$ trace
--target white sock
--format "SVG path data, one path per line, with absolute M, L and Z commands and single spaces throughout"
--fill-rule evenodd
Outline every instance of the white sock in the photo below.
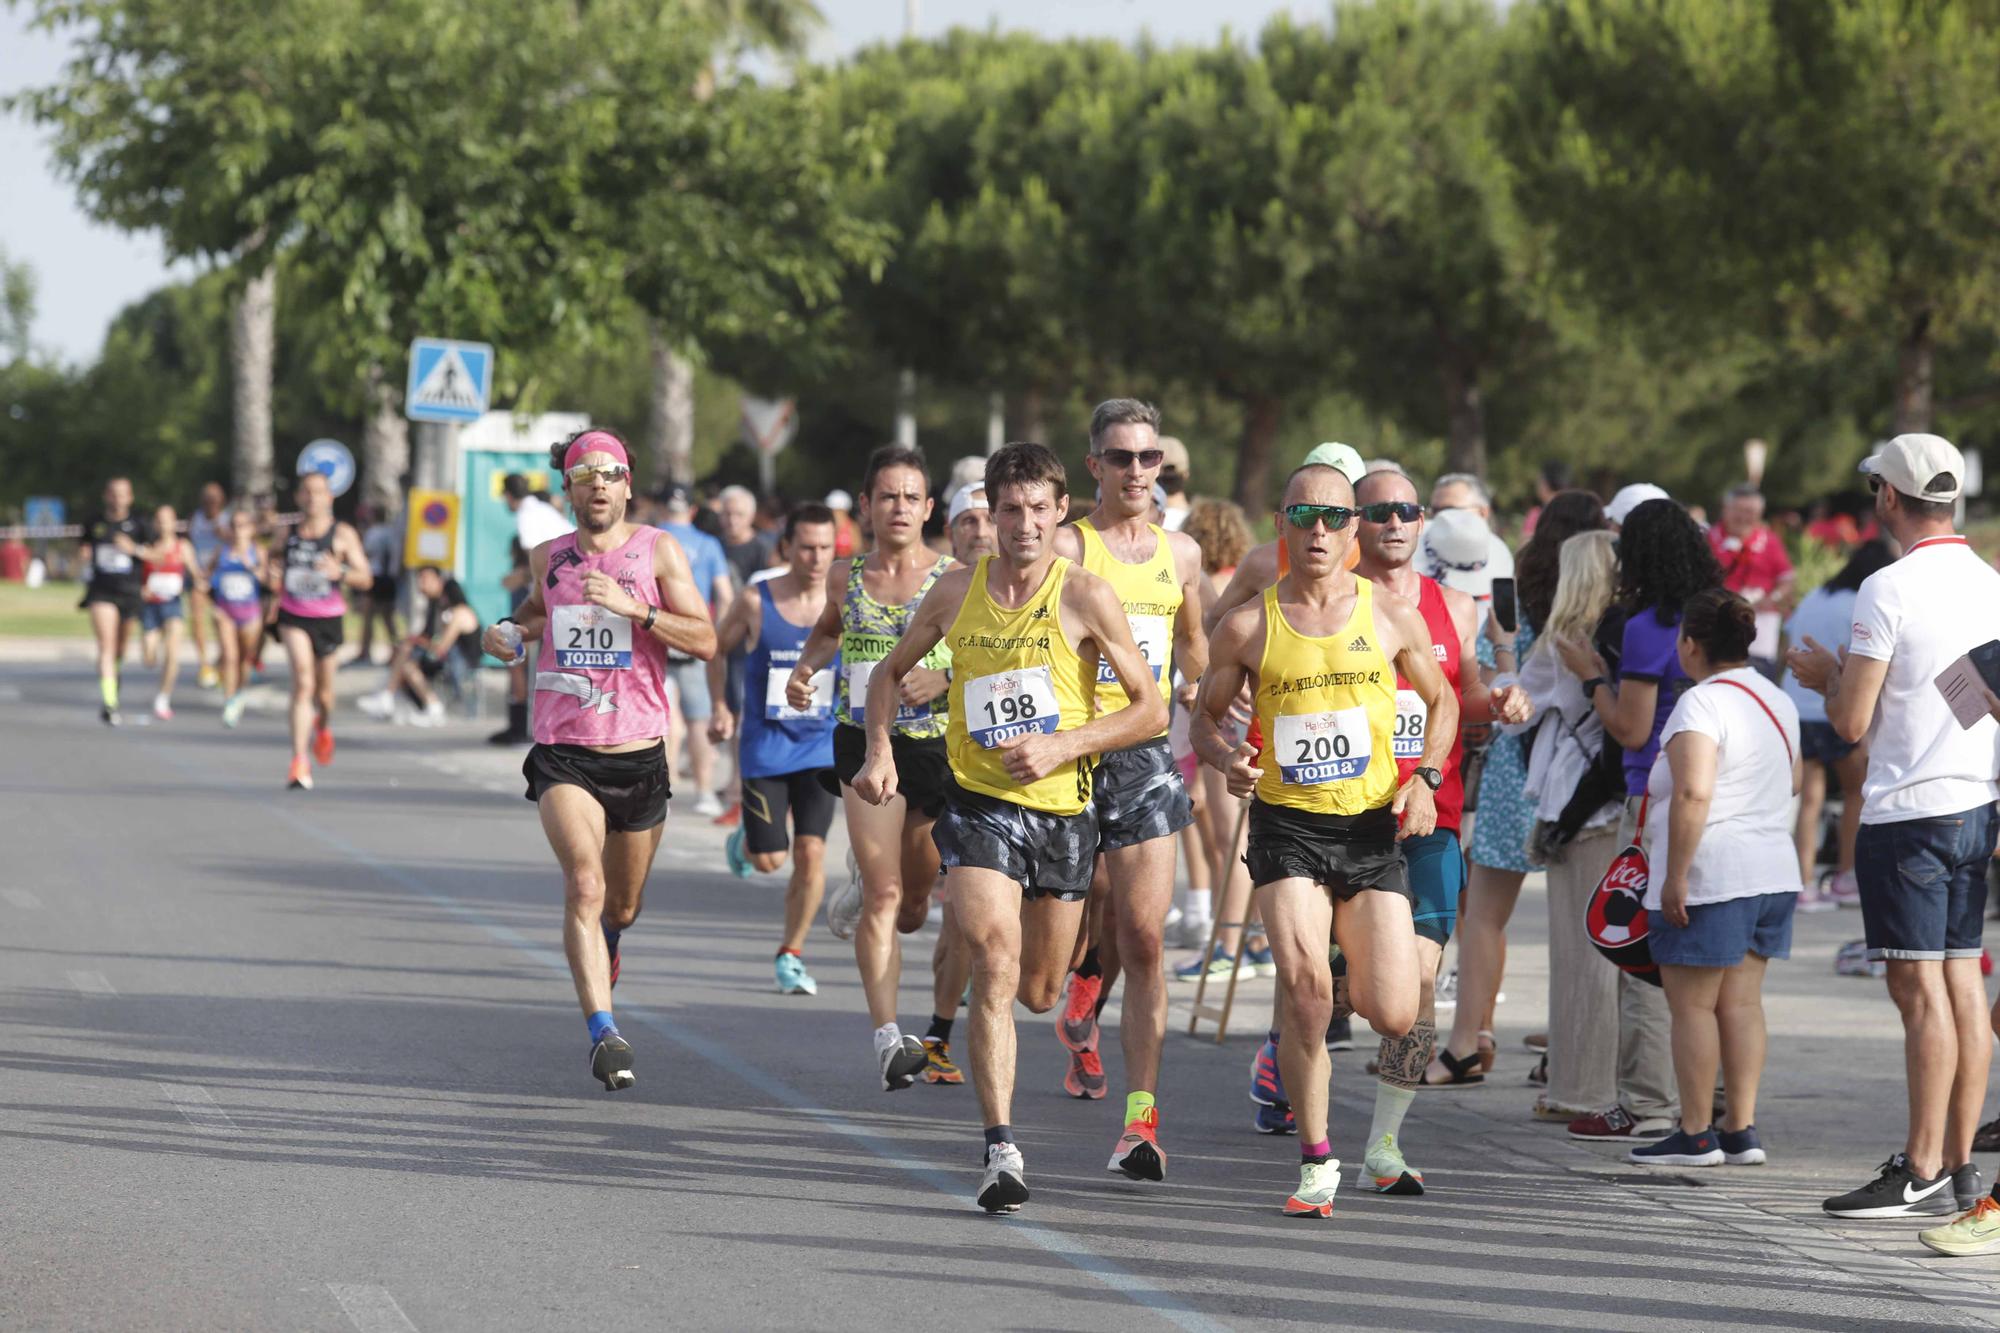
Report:
M 1368 1141 L 1371 1146 L 1378 1142 L 1384 1134 L 1398 1136 L 1406 1113 L 1415 1098 L 1415 1090 L 1396 1087 L 1378 1081 L 1372 1121 Z
M 1186 893 L 1183 915 L 1184 921 L 1194 921 L 1207 922 L 1212 918 L 1212 891 L 1205 889 L 1188 889 Z
M 874 1047 L 878 1053 L 899 1045 L 902 1038 L 899 1027 L 894 1020 L 876 1029 L 874 1033 Z

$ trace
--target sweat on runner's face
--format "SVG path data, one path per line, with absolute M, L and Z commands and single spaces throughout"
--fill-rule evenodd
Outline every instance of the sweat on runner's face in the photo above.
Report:
M 631 496 L 630 468 L 617 456 L 607 451 L 592 451 L 579 457 L 566 475 L 564 488 L 579 526 L 593 533 L 606 532 L 623 521 Z
M 1274 517 L 1286 549 L 1291 568 L 1309 576 L 1322 576 L 1343 567 L 1356 530 L 1352 512 L 1355 506 L 1354 487 L 1338 469 L 1325 465 L 1307 465 L 1295 470 L 1286 483 L 1282 505 Z M 1302 529 L 1287 511 L 1301 505 L 1333 510 Z M 1349 515 L 1343 520 L 1338 513 L 1343 510 Z
M 1121 422 L 1106 428 L 1085 459 L 1090 473 L 1099 485 L 1104 501 L 1127 513 L 1137 514 L 1150 508 L 1153 502 L 1153 488 L 1165 460 L 1154 427 L 1144 422 Z
M 1055 531 L 1066 519 L 1069 505 L 1068 496 L 1058 496 L 1054 485 L 1041 481 L 1005 484 L 989 493 L 997 536 L 997 552 L 1025 565 L 1033 564 L 1047 550 Z
M 877 542 L 900 547 L 921 538 L 923 524 L 928 520 L 933 506 L 924 469 L 895 463 L 881 468 L 862 495 L 860 518 L 871 530 Z
M 1371 567 L 1391 569 L 1407 564 L 1413 557 L 1421 538 L 1424 521 L 1415 486 L 1406 476 L 1387 471 L 1366 475 L 1355 489 L 1358 510 L 1356 537 Z M 1414 518 L 1403 517 L 1413 511 Z

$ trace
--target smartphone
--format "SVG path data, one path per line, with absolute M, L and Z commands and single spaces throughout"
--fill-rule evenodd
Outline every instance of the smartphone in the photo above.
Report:
M 1492 602 L 1491 613 L 1503 631 L 1511 634 L 1517 631 L 1518 624 L 1515 580 L 1509 576 L 1493 579 L 1491 592 Z

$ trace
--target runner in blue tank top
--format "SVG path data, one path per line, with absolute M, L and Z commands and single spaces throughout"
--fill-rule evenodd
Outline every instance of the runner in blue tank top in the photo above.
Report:
M 826 837 L 837 805 L 832 783 L 821 779 L 833 769 L 833 689 L 831 668 L 814 673 L 809 707 L 795 709 L 787 699 L 787 686 L 812 627 L 823 613 L 835 542 L 834 514 L 815 503 L 796 508 L 787 519 L 781 549 L 790 563 L 785 573 L 754 585 L 732 602 L 718 630 L 719 650 L 708 666 L 714 710 L 709 736 L 720 744 L 737 724 L 728 707 L 722 679 L 729 655 L 739 647 L 747 649 L 739 757 L 742 780 L 742 822 L 726 843 L 730 868 L 737 876 L 774 872 L 784 865 L 791 840 L 786 824 L 788 810 L 797 846 L 787 893 L 784 934 L 773 965 L 780 993 L 814 995 L 817 985 L 804 966 L 801 951 L 822 896 Z

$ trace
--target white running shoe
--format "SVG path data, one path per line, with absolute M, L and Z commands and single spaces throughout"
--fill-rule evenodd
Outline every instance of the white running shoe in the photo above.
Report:
M 1015 1213 L 1030 1196 L 1025 1180 L 1025 1165 L 1023 1156 L 1018 1147 L 1010 1143 L 987 1146 L 984 1171 L 976 1201 L 987 1213 Z
M 909 1087 L 928 1065 L 928 1056 L 922 1042 L 914 1035 L 902 1034 L 897 1042 L 877 1047 L 877 1051 L 884 1091 L 894 1091 Z
M 863 886 L 855 855 L 850 847 L 847 856 L 848 877 L 843 883 L 826 897 L 825 904 L 826 923 L 831 933 L 842 941 L 851 940 L 857 927 L 863 904 Z
M 1331 1218 L 1339 1181 L 1340 1163 L 1336 1158 L 1323 1163 L 1302 1162 L 1299 1188 L 1284 1202 L 1283 1210 L 1286 1216 Z
M 157 695 L 153 703 L 152 710 L 155 717 L 163 721 L 169 721 L 173 719 L 174 715 L 171 705 L 166 695 Z
M 414 712 L 411 719 L 412 725 L 422 728 L 432 728 L 443 726 L 447 720 L 446 710 L 442 701 L 434 697 L 425 707 Z
M 722 814 L 722 806 L 717 796 L 712 792 L 703 792 L 692 804 L 691 811 L 694 815 L 711 818 Z
M 361 696 L 356 700 L 356 707 L 367 716 L 379 720 L 390 720 L 395 710 L 395 696 L 392 691 L 386 689 Z

